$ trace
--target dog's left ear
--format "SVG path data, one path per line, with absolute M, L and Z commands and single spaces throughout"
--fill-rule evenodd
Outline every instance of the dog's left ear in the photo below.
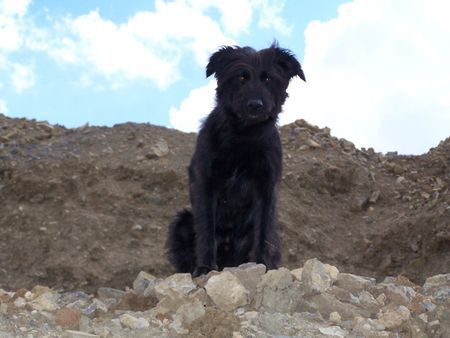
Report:
M 276 44 L 271 47 L 275 50 L 276 57 L 275 55 L 275 61 L 288 75 L 289 79 L 295 76 L 299 76 L 303 81 L 307 81 L 306 80 L 304 73 L 299 62 L 291 51 L 287 49 L 280 48 Z
M 225 67 L 228 63 L 230 59 L 237 49 L 237 47 L 228 46 L 224 46 L 216 52 L 212 54 L 207 65 L 206 70 L 206 77 L 208 77 L 215 73 L 217 77 Z

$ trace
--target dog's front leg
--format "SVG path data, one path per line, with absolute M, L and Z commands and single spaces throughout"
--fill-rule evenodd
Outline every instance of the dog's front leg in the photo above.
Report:
M 212 270 L 218 270 L 216 259 L 217 246 L 216 243 L 214 215 L 215 203 L 215 198 L 212 190 L 208 188 L 205 184 L 201 184 L 195 195 L 196 199 L 193 204 L 195 235 L 196 266 L 193 275 L 195 277 L 207 273 Z
M 277 228 L 275 211 L 276 209 L 276 198 L 275 194 L 270 194 L 263 199 L 261 213 L 260 226 L 257 228 L 255 244 L 256 244 L 255 250 L 256 262 L 264 264 L 268 270 L 277 268 L 280 260 L 280 242 Z

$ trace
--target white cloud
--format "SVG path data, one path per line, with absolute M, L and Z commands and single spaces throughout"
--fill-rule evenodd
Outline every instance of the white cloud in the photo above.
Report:
M 11 82 L 13 85 L 15 90 L 19 93 L 26 89 L 27 89 L 33 86 L 35 82 L 35 78 L 33 68 L 32 66 L 26 66 L 22 64 L 16 63 L 12 63 L 11 68 L 12 66 Z
M 32 44 L 35 48 L 47 50 L 51 56 L 62 62 L 90 66 L 92 70 L 117 84 L 125 80 L 144 79 L 154 82 L 159 88 L 164 89 L 181 78 L 180 67 L 181 58 L 191 54 L 198 65 L 205 66 L 209 55 L 221 45 L 236 44 L 235 37 L 248 31 L 255 14 L 259 14 L 260 19 L 259 24 L 264 27 L 272 27 L 285 33 L 288 29 L 281 18 L 282 0 L 232 0 L 228 1 L 212 0 L 179 0 L 171 1 L 155 0 L 155 11 L 141 11 L 132 16 L 125 23 L 117 24 L 100 16 L 98 10 L 74 18 L 69 17 L 55 25 L 56 39 L 41 38 L 39 43 Z M 219 20 L 213 20 L 213 13 L 218 13 Z
M 386 0 L 357 0 L 339 7 L 339 16 L 327 22 L 311 22 L 305 32 L 305 53 L 303 66 L 308 82 L 302 85 L 300 80 L 293 81 L 289 91 L 291 96 L 285 106 L 285 112 L 281 117 L 282 124 L 302 117 L 321 126 L 329 125 L 334 135 L 347 138 L 360 146 L 373 147 L 378 151 L 397 150 L 402 153 L 423 153 L 450 134 L 450 62 L 450 45 L 446 42 L 450 33 L 450 23 L 446 15 L 450 9 L 448 2 L 439 0 L 398 2 Z
M 34 72 L 32 66 L 10 61 L 10 54 L 19 50 L 24 46 L 25 40 L 25 36 L 28 32 L 30 23 L 25 17 L 28 7 L 31 2 L 30 0 L 0 0 L 0 71 L 8 73 L 13 87 L 19 93 L 28 88 L 34 85 Z M 6 105 L 3 100 L 3 108 L 6 109 Z M 1 88 L 5 85 L 1 83 Z
M 0 100 L 0 114 L 7 115 L 8 111 L 7 105 L 5 101 L 1 99 Z
M 191 90 L 187 98 L 182 101 L 179 108 L 172 107 L 169 113 L 170 125 L 175 128 L 187 132 L 195 132 L 199 129 L 201 122 L 210 112 L 213 108 L 215 103 L 215 93 L 216 83 L 215 79 L 211 79 L 207 85 Z
M 54 18 L 50 15 L 46 16 L 50 27 L 39 27 L 26 12 L 32 0 L 0 0 L 0 58 L 15 51 L 28 50 L 46 52 L 53 58 L 63 63 L 82 66 L 82 72 L 88 72 L 92 75 L 100 75 L 109 83 L 111 88 L 117 88 L 132 80 L 148 80 L 156 84 L 159 88 L 164 89 L 181 78 L 180 62 L 188 55 L 193 56 L 196 63 L 202 67 L 206 64 L 209 55 L 221 45 L 236 44 L 236 38 L 243 33 L 248 33 L 251 23 L 259 18 L 259 27 L 270 27 L 283 33 L 287 31 L 286 26 L 281 16 L 284 0 L 176 0 L 170 1 L 156 0 L 154 11 L 139 11 L 123 23 L 118 24 L 101 16 L 98 10 L 75 17 L 70 16 Z M 8 60 L 10 75 L 19 91 L 32 84 L 31 75 L 26 78 L 30 81 L 23 81 L 23 70 L 11 65 L 12 61 Z
M 0 53 L 13 51 L 19 49 L 23 41 L 23 37 L 22 33 L 23 29 L 23 17 L 25 14 L 30 1 L 31 0 L 0 0 Z
M 263 28 L 270 28 L 272 27 L 280 33 L 286 35 L 290 34 L 292 30 L 292 27 L 288 26 L 282 17 L 281 13 L 284 7 L 284 0 L 276 0 L 272 1 L 264 0 L 253 0 L 253 3 L 256 8 L 260 8 L 260 16 L 259 20 L 258 25 Z

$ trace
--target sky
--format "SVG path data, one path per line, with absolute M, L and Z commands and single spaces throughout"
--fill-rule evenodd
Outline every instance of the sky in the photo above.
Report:
M 146 122 L 186 131 L 197 131 L 201 121 L 214 106 L 215 79 L 204 76 L 208 57 L 222 45 L 248 45 L 258 49 L 266 48 L 276 39 L 281 47 L 291 49 L 301 62 L 307 81 L 291 80 L 289 96 L 279 120 L 281 126 L 301 118 L 320 127 L 330 126 L 333 136 L 346 138 L 359 147 L 371 147 L 380 152 L 397 151 L 402 154 L 422 154 L 450 135 L 450 21 L 448 17 L 450 2 L 446 0 L 136 0 L 81 0 L 71 1 L 49 0 L 0 0 L 0 112 L 10 117 L 25 117 L 75 128 L 84 124 L 109 126 L 126 122 Z

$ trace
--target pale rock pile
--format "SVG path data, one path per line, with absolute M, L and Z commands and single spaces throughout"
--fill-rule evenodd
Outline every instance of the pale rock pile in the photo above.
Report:
M 124 291 L 108 288 L 100 288 L 95 296 L 79 291 L 73 292 L 62 292 L 38 285 L 31 290 L 20 289 L 15 292 L 8 292 L 0 289 L 0 337 L 173 337 L 182 336 L 205 337 L 440 337 L 450 337 L 450 273 L 429 277 L 423 286 L 417 286 L 404 277 L 389 277 L 377 284 L 375 279 L 339 272 L 336 267 L 311 259 L 301 268 L 290 271 L 284 267 L 266 272 L 264 266 L 250 263 L 192 279 L 191 274 L 175 274 L 163 280 L 145 272 L 139 273 L 131 288 Z

